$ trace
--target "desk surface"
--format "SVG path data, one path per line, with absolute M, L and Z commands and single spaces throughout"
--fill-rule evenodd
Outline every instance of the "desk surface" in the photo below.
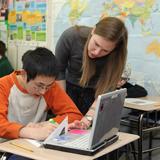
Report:
M 94 159 L 111 152 L 125 145 L 138 139 L 140 137 L 137 135 L 129 134 L 127 133 L 119 132 L 119 139 L 113 144 L 107 147 L 93 156 L 88 156 L 77 154 L 70 153 L 59 151 L 49 149 L 39 148 L 36 147 L 24 139 L 18 139 L 12 140 L 2 143 L 0 143 L 0 150 L 3 151 L 12 153 L 23 156 L 28 157 L 33 159 L 42 160 L 54 160 L 52 159 L 61 160 L 76 160 L 74 159 L 89 160 Z M 25 150 L 21 148 L 14 146 L 10 144 L 11 142 L 15 143 L 27 148 L 31 149 L 33 152 Z
M 139 98 L 137 99 L 141 99 L 154 101 L 158 102 L 154 105 L 144 105 L 132 104 L 125 102 L 124 106 L 126 107 L 126 108 L 139 110 L 144 111 L 149 111 L 160 110 L 160 97 L 146 96 L 147 97 Z

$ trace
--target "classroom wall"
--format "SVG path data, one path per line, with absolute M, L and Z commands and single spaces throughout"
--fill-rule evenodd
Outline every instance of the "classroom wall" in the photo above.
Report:
M 23 39 L 8 40 L 8 49 L 9 47 L 8 56 L 12 63 L 15 68 L 21 68 L 21 56 L 27 49 L 36 47 L 37 46 L 46 46 L 54 52 L 54 50 L 57 40 L 63 31 L 70 26 L 75 25 L 87 25 L 92 26 L 103 16 L 115 16 L 121 18 L 125 23 L 128 29 L 129 34 L 128 53 L 128 59 L 127 61 L 130 65 L 132 69 L 131 82 L 140 84 L 144 86 L 148 91 L 150 95 L 160 95 L 160 76 L 159 72 L 160 64 L 160 30 L 159 32 L 160 24 L 160 0 L 152 0 L 148 1 L 142 0 L 83 0 L 35 0 L 36 4 L 39 3 L 46 3 L 46 7 L 47 7 L 45 15 L 46 17 L 46 41 L 27 41 Z M 23 4 L 25 2 L 29 3 L 31 1 L 23 0 Z
M 160 24 L 160 0 L 152 0 L 148 1 L 144 0 L 91 0 L 62 0 L 60 1 L 54 1 L 54 29 L 53 33 L 54 45 L 56 44 L 58 38 L 63 31 L 70 26 L 77 24 L 80 25 L 87 25 L 92 26 L 98 21 L 100 17 L 107 16 L 115 16 L 121 18 L 125 23 L 128 29 L 129 34 L 128 53 L 128 59 L 127 61 L 130 65 L 132 69 L 131 82 L 133 83 L 137 83 L 144 86 L 148 91 L 150 95 L 160 95 L 160 76 L 159 72 L 160 64 L 160 30 L 159 32 Z

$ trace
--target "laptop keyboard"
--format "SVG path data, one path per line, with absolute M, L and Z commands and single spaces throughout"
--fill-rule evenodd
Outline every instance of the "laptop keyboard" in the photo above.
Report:
M 63 145 L 69 147 L 74 148 L 78 148 L 87 149 L 88 147 L 89 142 L 89 138 L 90 134 L 89 133 L 84 135 L 83 135 L 79 137 L 72 141 L 66 143 Z

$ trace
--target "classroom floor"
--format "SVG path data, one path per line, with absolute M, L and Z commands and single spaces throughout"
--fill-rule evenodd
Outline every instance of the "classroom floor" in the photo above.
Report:
M 152 154 L 152 160 L 160 160 L 160 149 L 153 151 Z M 154 146 L 160 146 L 160 139 L 156 140 L 154 140 L 153 143 Z M 146 153 L 143 158 L 145 160 L 149 159 L 148 158 L 148 156 Z M 144 147 L 146 145 L 147 147 L 147 141 L 146 143 L 147 139 L 146 139 L 145 143 L 144 141 Z M 157 133 L 155 134 L 160 136 L 160 131 L 156 132 Z
M 159 139 L 154 140 L 153 142 L 153 146 L 158 146 L 160 147 L 160 131 L 156 131 L 155 133 L 154 131 L 154 136 L 157 137 L 159 137 Z M 160 149 L 153 151 L 152 154 L 152 160 L 160 160 Z M 132 131 L 127 128 L 128 127 L 121 126 L 120 130 L 124 132 L 133 133 L 133 134 L 137 134 L 135 131 L 131 132 Z M 148 135 L 146 135 L 145 137 L 144 135 L 143 148 L 143 149 L 147 149 L 148 145 Z M 145 153 L 143 156 L 143 160 L 147 160 L 149 159 L 148 154 L 149 153 Z M 125 154 L 121 156 L 119 160 L 126 160 L 126 158 Z M 130 156 L 130 160 L 134 160 L 133 155 L 132 153 Z M 137 142 L 134 142 L 136 149 L 137 151 Z
M 160 160 L 160 150 L 159 152 L 158 150 L 154 152 L 152 158 L 152 160 Z
M 153 151 L 152 154 L 152 160 L 160 160 L 160 149 Z M 119 160 L 128 160 L 126 157 L 126 153 L 123 153 L 121 157 L 120 156 Z M 160 146 L 160 138 L 159 140 L 155 140 L 153 144 L 155 146 Z M 143 156 L 143 160 L 149 160 L 148 153 L 145 153 Z M 143 148 L 145 148 L 145 146 L 148 146 L 148 142 L 147 139 L 148 140 L 146 136 L 146 139 L 145 139 L 143 144 Z M 132 153 L 130 153 L 129 156 L 129 160 L 135 160 Z M 160 136 L 160 132 L 159 130 L 159 134 Z M 136 141 L 136 143 L 135 146 L 137 143 Z M 138 158 L 136 159 L 138 160 Z M 136 147 L 137 149 L 137 146 Z
M 120 131 L 130 133 L 137 134 L 137 131 L 136 131 L 125 126 L 121 125 L 120 130 Z M 159 137 L 159 139 L 153 141 L 153 146 L 159 146 L 160 148 L 160 131 L 156 131 L 155 133 L 154 131 L 154 136 L 157 137 Z M 153 151 L 152 154 L 152 160 L 160 160 L 160 149 Z M 143 149 L 148 149 L 145 147 L 148 147 L 148 134 L 145 134 L 144 136 Z M 131 112 L 131 110 L 125 109 L 123 109 L 122 117 L 126 117 L 124 116 L 128 115 L 129 112 Z M 147 153 L 146 152 L 143 156 L 143 160 L 148 160 L 149 158 Z M 126 160 L 126 158 L 127 157 L 123 156 L 118 160 Z M 133 155 L 131 155 L 130 158 L 130 160 L 134 160 Z M 137 142 L 135 145 L 136 149 L 137 147 Z

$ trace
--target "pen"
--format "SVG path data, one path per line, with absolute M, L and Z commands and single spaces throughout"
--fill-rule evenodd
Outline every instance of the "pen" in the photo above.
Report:
M 28 148 L 22 146 L 18 144 L 11 142 L 9 143 L 12 145 L 18 147 L 25 150 L 30 152 L 34 152 L 34 151 Z
M 53 124 L 57 123 L 55 122 L 54 119 L 49 119 L 49 122 Z
M 55 120 L 51 118 L 50 120 L 49 118 L 49 122 L 55 126 L 56 128 L 58 125 L 58 124 Z

